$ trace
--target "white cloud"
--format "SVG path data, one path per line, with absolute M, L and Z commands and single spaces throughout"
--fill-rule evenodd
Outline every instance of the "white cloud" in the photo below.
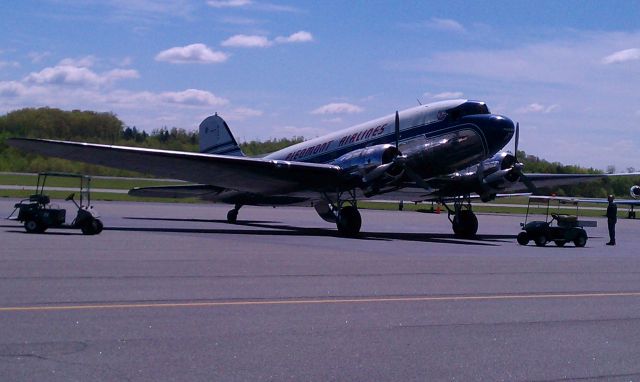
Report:
M 539 103 L 532 103 L 528 105 L 515 110 L 516 113 L 526 114 L 529 113 L 542 113 L 546 114 L 551 113 L 559 109 L 559 105 L 555 104 L 550 105 L 546 106 Z
M 33 72 L 24 78 L 24 82 L 42 85 L 44 84 L 55 85 L 82 86 L 94 87 L 109 84 L 118 80 L 132 78 L 138 78 L 140 74 L 135 70 L 116 69 L 100 74 L 99 74 L 85 67 L 80 67 L 69 65 L 57 65 L 59 66 L 45 68 L 39 72 Z
M 174 47 L 163 51 L 157 54 L 155 58 L 158 61 L 162 61 L 177 64 L 191 63 L 208 64 L 225 62 L 228 58 L 227 53 L 215 51 L 205 45 L 200 43 L 196 43 L 182 47 Z
M 11 98 L 19 97 L 27 92 L 27 88 L 22 83 L 14 81 L 9 81 L 5 82 L 0 82 L 0 97 L 4 97 Z
M 95 65 L 97 60 L 95 56 L 90 55 L 85 57 L 75 58 L 66 58 L 62 60 L 58 63 L 58 66 L 71 66 L 89 68 Z
M 275 44 L 279 44 L 300 43 L 313 41 L 313 37 L 312 34 L 306 31 L 299 31 L 287 36 L 278 36 L 273 41 L 264 36 L 256 35 L 248 35 L 240 34 L 232 36 L 221 43 L 222 46 L 231 47 L 254 48 L 264 48 L 272 46 Z
M 427 22 L 426 25 L 431 28 L 446 31 L 458 32 L 459 33 L 467 31 L 464 26 L 458 22 L 452 19 L 433 18 Z
M 603 58 L 602 61 L 605 64 L 609 64 L 620 63 L 630 61 L 640 60 L 640 49 L 636 48 L 627 49 L 616 52 Z
M 234 8 L 245 7 L 252 4 L 252 0 L 210 0 L 206 2 L 210 6 L 216 8 Z
M 39 63 L 51 55 L 51 53 L 47 51 L 43 52 L 32 52 L 28 53 L 27 57 L 31 60 L 32 63 Z
M 237 119 L 244 119 L 249 117 L 253 117 L 262 116 L 264 113 L 260 110 L 250 108 L 246 107 L 237 107 L 232 110 L 233 116 Z
M 16 67 L 14 68 L 20 67 L 20 64 L 18 62 L 14 61 L 0 61 L 0 68 L 7 67 Z
M 164 92 L 159 95 L 159 99 L 164 102 L 192 106 L 221 106 L 230 103 L 227 99 L 215 96 L 213 93 L 206 91 L 195 89 L 189 89 L 179 92 Z
M 253 48 L 256 47 L 263 48 L 271 46 L 273 43 L 263 36 L 253 35 L 248 35 L 238 34 L 240 35 L 235 35 L 225 40 L 221 44 L 222 46 L 233 47 Z
M 463 92 L 455 91 L 449 91 L 447 92 L 443 92 L 435 94 L 427 93 L 426 93 L 422 96 L 426 97 L 430 97 L 434 99 L 458 99 L 463 97 L 464 93 Z
M 275 42 L 283 44 L 288 43 L 294 43 L 309 42 L 314 40 L 312 34 L 306 31 L 299 31 L 286 37 L 280 36 L 275 38 Z
M 346 103 L 329 103 L 331 104 L 324 105 L 312 111 L 311 114 L 346 114 L 359 113 L 363 111 L 363 108 L 352 104 Z

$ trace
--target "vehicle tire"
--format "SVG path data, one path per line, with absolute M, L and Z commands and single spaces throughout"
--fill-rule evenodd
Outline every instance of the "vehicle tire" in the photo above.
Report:
M 338 231 L 341 236 L 350 237 L 354 237 L 358 235 L 360 231 L 362 221 L 361 216 L 357 208 L 353 206 L 345 206 L 340 210 L 338 218 L 336 223 Z
M 582 231 L 580 232 L 579 232 L 574 240 L 574 245 L 577 247 L 583 247 L 586 245 L 587 239 L 588 238 L 586 232 Z
M 534 238 L 534 243 L 535 241 L 536 246 L 542 247 L 546 245 L 547 241 L 547 239 L 545 235 L 538 235 L 538 236 Z
M 566 243 L 565 241 L 561 240 L 558 240 L 554 241 L 554 242 L 557 247 L 563 247 Z
M 35 220 L 28 220 L 24 222 L 24 227 L 27 233 L 39 233 L 44 232 L 44 229 L 42 228 L 42 224 Z
M 476 215 L 470 210 L 461 210 L 453 219 L 452 227 L 455 235 L 460 237 L 467 238 L 473 237 L 476 235 L 478 227 L 478 221 Z
M 517 236 L 517 242 L 521 245 L 526 245 L 529 243 L 529 239 L 527 233 L 523 231 L 524 232 L 520 232 Z
M 234 209 L 231 210 L 227 212 L 227 222 L 231 224 L 235 224 L 237 220 L 238 214 L 238 210 Z
M 100 234 L 103 230 L 104 226 L 100 219 L 95 219 L 96 227 L 95 227 L 96 229 L 95 234 Z
M 102 223 L 97 219 L 91 219 L 86 222 L 82 225 L 81 230 L 84 235 L 94 235 L 98 233 L 99 233 L 99 229 L 102 225 Z

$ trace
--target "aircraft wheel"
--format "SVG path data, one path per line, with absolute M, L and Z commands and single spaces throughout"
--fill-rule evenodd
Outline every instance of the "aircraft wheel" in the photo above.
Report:
M 558 240 L 554 241 L 554 242 L 557 247 L 563 247 L 566 243 L 565 241 L 561 240 Z
M 545 235 L 542 234 L 535 237 L 534 241 L 536 245 L 537 246 L 542 247 L 546 245 L 547 241 L 547 239 Z
M 587 234 L 584 232 L 580 232 L 574 240 L 574 245 L 577 247 L 583 247 L 586 245 L 587 239 Z
M 344 206 L 340 211 L 337 221 L 337 227 L 338 231 L 341 236 L 349 237 L 353 237 L 357 236 L 360 231 L 362 221 L 361 216 L 357 208 L 353 206 Z
M 452 225 L 453 230 L 455 235 L 461 237 L 473 237 L 477 233 L 478 225 L 478 221 L 476 215 L 470 210 L 461 210 L 454 218 Z
M 24 224 L 24 225 L 26 232 L 31 233 L 41 233 L 45 231 L 46 227 L 41 223 L 35 220 L 27 220 Z
M 521 245 L 526 245 L 529 243 L 529 239 L 527 233 L 523 231 L 524 232 L 520 232 L 517 236 L 517 242 Z
M 231 224 L 235 224 L 237 220 L 238 214 L 238 210 L 236 209 L 231 209 L 227 214 L 227 222 Z

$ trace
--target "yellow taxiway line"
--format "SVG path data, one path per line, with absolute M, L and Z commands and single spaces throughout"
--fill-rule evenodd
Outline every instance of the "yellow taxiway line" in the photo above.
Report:
M 509 300 L 542 299 L 594 298 L 619 297 L 640 297 L 640 292 L 605 292 L 595 293 L 568 293 L 493 295 L 442 296 L 387 297 L 340 298 L 320 299 L 287 299 L 253 300 L 217 301 L 199 302 L 169 303 L 160 302 L 156 303 L 143 302 L 139 303 L 113 304 L 44 305 L 28 306 L 16 306 L 0 307 L 0 312 L 56 311 L 76 310 L 113 309 L 170 308 L 215 307 L 244 306 L 285 305 L 318 304 L 372 303 L 413 302 L 427 302 L 486 301 Z

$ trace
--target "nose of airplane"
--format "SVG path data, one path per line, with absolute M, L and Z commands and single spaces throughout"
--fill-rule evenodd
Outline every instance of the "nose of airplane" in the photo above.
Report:
M 482 116 L 473 116 L 476 117 L 480 117 L 474 121 L 481 129 L 486 139 L 487 145 L 491 155 L 501 150 L 510 141 L 514 134 L 515 130 L 515 126 L 512 120 L 506 117 L 498 115 L 484 115 Z

